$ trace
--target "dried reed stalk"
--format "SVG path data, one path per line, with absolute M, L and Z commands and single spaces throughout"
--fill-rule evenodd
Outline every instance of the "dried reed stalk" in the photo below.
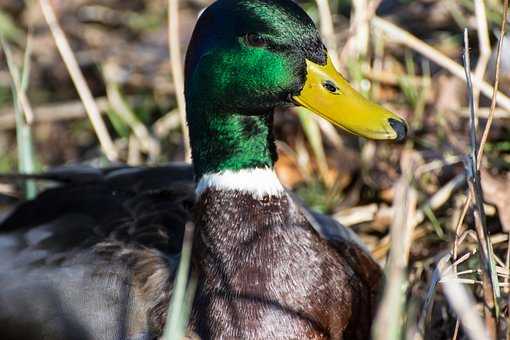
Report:
M 352 18 L 353 29 L 355 33 L 354 36 L 353 52 L 355 57 L 364 57 L 368 54 L 368 50 L 370 35 L 370 29 L 368 20 L 366 12 L 368 5 L 369 0 L 353 0 L 352 3 L 353 11 Z
M 497 98 L 503 94 L 498 92 L 499 86 L 500 71 L 501 59 L 502 48 L 505 31 L 507 21 L 509 6 L 509 0 L 504 0 L 504 4 L 503 15 L 501 24 L 500 29 L 500 34 L 497 47 L 496 67 L 496 71 L 494 85 L 491 98 L 491 107 L 487 123 L 480 142 L 480 145 L 477 157 L 477 169 L 480 169 L 481 160 L 483 156 L 484 147 L 486 143 L 488 136 L 494 117 L 494 113 L 496 108 Z M 505 108 L 509 111 L 510 111 L 510 108 Z
M 479 49 L 480 53 L 478 61 L 474 72 L 476 80 L 482 81 L 484 77 L 489 60 L 491 52 L 491 48 L 487 20 L 486 12 L 484 0 L 474 0 L 475 8 L 475 15 L 477 26 L 477 31 L 479 43 Z M 478 86 L 474 86 L 474 95 L 475 107 L 478 108 L 479 104 L 479 98 L 480 90 Z
M 326 137 L 328 137 L 339 150 L 342 146 L 341 138 L 336 130 L 330 122 L 310 115 L 300 114 L 302 126 L 309 142 L 312 146 L 313 151 L 318 164 L 319 171 L 324 182 L 329 186 L 334 185 L 327 177 L 328 166 L 325 154 L 321 131 L 326 132 Z M 328 54 L 336 68 L 339 69 L 338 49 L 334 29 L 333 19 L 328 0 L 316 0 L 316 4 L 318 9 L 321 35 L 328 49 Z
M 353 11 L 351 25 L 349 31 L 349 37 L 345 43 L 340 58 L 341 62 L 346 62 L 354 56 L 365 55 L 369 45 L 370 35 L 370 23 L 374 15 L 382 0 L 372 0 L 367 2 L 367 0 L 353 0 Z
M 335 37 L 333 21 L 332 15 L 328 0 L 316 0 L 318 10 L 320 19 L 320 26 L 321 34 L 323 38 L 328 49 L 328 53 L 331 58 L 334 65 L 338 68 L 339 66 L 338 52 L 338 48 Z
M 186 107 L 184 92 L 184 76 L 183 71 L 180 45 L 179 26 L 179 11 L 178 0 L 168 0 L 168 19 L 169 41 L 169 48 L 171 65 L 176 97 L 179 110 L 179 115 L 181 123 L 181 127 L 183 138 L 185 157 L 185 162 L 191 162 L 191 152 L 189 132 L 186 120 Z
M 82 72 L 66 37 L 64 32 L 60 26 L 52 6 L 48 0 L 39 0 L 40 5 L 45 19 L 50 29 L 58 49 L 72 79 L 78 93 L 81 99 L 101 145 L 102 149 L 106 156 L 111 161 L 116 161 L 118 158 L 118 153 L 105 125 L 97 105 L 86 82 Z
M 395 191 L 394 210 L 394 218 L 390 232 L 392 245 L 386 269 L 386 285 L 377 315 L 374 324 L 372 333 L 375 340 L 392 340 L 401 338 L 402 328 L 401 324 L 403 308 L 405 300 L 405 292 L 404 287 L 410 247 L 412 241 L 412 237 L 414 225 L 413 221 L 415 215 L 417 200 L 417 192 L 412 186 L 413 176 L 416 169 L 415 161 L 410 153 L 404 152 L 402 159 L 402 169 L 403 173 L 398 183 Z

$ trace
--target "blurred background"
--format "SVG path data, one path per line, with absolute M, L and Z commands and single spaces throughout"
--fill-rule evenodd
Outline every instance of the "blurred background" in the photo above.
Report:
M 397 290 L 396 299 L 387 288 L 384 299 L 397 300 L 395 310 L 385 311 L 396 319 L 397 338 L 415 338 L 418 333 L 429 339 L 463 338 L 468 332 L 460 330 L 456 310 L 439 282 L 461 283 L 467 305 L 480 315 L 487 297 L 483 290 L 484 264 L 476 252 L 481 245 L 471 210 L 465 201 L 469 195 L 464 160 L 470 151 L 468 94 L 463 67 L 463 30 L 467 27 L 473 76 L 473 97 L 479 118 L 478 137 L 482 134 L 489 116 L 493 84 L 496 74 L 496 51 L 503 14 L 502 0 L 320 0 L 298 1 L 318 25 L 339 69 L 365 95 L 407 118 L 411 134 L 404 144 L 375 143 L 352 136 L 297 108 L 275 114 L 275 130 L 279 153 L 277 171 L 284 184 L 295 192 L 310 206 L 335 218 L 359 234 L 377 260 L 383 265 Z M 0 55 L 0 173 L 38 172 L 66 164 L 109 166 L 117 164 L 150 165 L 187 160 L 186 138 L 183 134 L 178 101 L 184 54 L 198 15 L 212 0 L 177 0 L 170 14 L 168 0 L 66 0 L 40 1 L 0 0 L 0 33 L 3 51 Z M 510 37 L 503 38 L 498 98 L 481 168 L 488 243 L 493 249 L 490 264 L 496 274 L 497 305 L 502 316 L 508 316 L 510 195 Z M 51 7 L 85 78 L 85 91 L 90 91 L 105 130 L 91 124 L 90 113 L 78 93 L 63 59 L 41 8 L 41 2 Z M 43 184 L 2 181 L 0 185 L 0 214 L 18 201 L 34 195 L 44 188 Z M 499 322 L 499 334 L 507 334 L 506 322 Z M 390 319 L 378 324 L 393 325 Z M 97 137 L 103 137 L 103 148 Z

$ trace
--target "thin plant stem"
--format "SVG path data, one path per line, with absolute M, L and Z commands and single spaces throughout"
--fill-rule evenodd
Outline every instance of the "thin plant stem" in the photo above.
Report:
M 110 135 L 102 118 L 98 107 L 94 100 L 90 89 L 87 84 L 79 65 L 66 37 L 58 21 L 52 6 L 48 0 L 38 0 L 46 21 L 49 27 L 61 56 L 66 66 L 84 106 L 101 145 L 103 152 L 110 161 L 114 161 L 118 160 L 118 153 Z
M 492 124 L 494 118 L 494 114 L 496 107 L 497 100 L 499 93 L 498 94 L 500 72 L 501 56 L 503 42 L 508 13 L 509 4 L 509 0 L 504 0 L 504 5 L 503 16 L 500 29 L 500 34 L 497 49 L 496 66 L 495 79 L 492 94 L 491 107 L 488 119 L 480 142 L 480 146 L 478 152 L 477 169 L 480 169 L 481 161 L 483 155 L 484 149 Z M 510 107 L 506 109 L 510 111 Z
M 333 21 L 330 6 L 328 0 L 316 0 L 318 10 L 320 19 L 320 30 L 327 47 L 328 47 L 329 53 L 328 53 L 332 60 L 333 64 L 337 67 L 339 66 L 338 62 L 339 62 L 338 56 L 337 45 L 335 38 Z
M 179 0 L 169 0 L 168 5 L 168 20 L 169 42 L 169 51 L 170 55 L 173 81 L 174 81 L 175 91 L 181 124 L 185 156 L 185 162 L 191 162 L 191 152 L 189 132 L 186 120 L 186 106 L 184 94 L 184 78 L 181 57 L 179 30 Z
M 480 174 L 477 168 L 477 153 L 478 147 L 476 134 L 477 120 L 474 103 L 474 93 L 472 83 L 470 66 L 469 45 L 468 32 L 465 28 L 464 35 L 464 64 L 465 74 L 468 90 L 468 99 L 471 112 L 469 121 L 470 131 L 470 154 L 466 159 L 466 168 L 469 191 L 471 193 L 475 223 L 475 228 L 479 244 L 481 261 L 483 270 L 481 274 L 482 280 L 485 316 L 486 326 L 492 339 L 496 339 L 497 335 L 499 311 L 498 313 L 497 297 L 499 296 L 499 284 L 496 273 L 492 247 L 487 229 L 484 209 L 483 206 L 483 196 L 480 181 Z
M 484 77 L 489 59 L 491 50 L 485 5 L 484 0 L 474 0 L 475 8 L 475 15 L 477 26 L 477 32 L 478 36 L 479 44 L 480 55 L 474 73 L 477 80 L 481 81 Z M 479 105 L 479 97 L 480 91 L 478 86 L 474 86 L 474 100 L 477 109 Z
M 26 174 L 30 174 L 34 172 L 35 168 L 35 157 L 33 149 L 32 134 L 31 126 L 28 120 L 34 118 L 32 109 L 25 92 L 28 85 L 30 57 L 31 53 L 31 37 L 28 38 L 25 52 L 23 68 L 21 73 L 14 61 L 10 46 L 0 33 L 0 44 L 6 57 L 7 64 L 11 77 L 12 83 L 11 87 L 14 101 L 14 105 L 16 128 L 16 133 L 18 157 L 18 168 L 21 173 Z M 28 180 L 23 185 L 26 199 L 31 199 L 35 197 L 37 193 L 37 188 L 33 180 Z M 31 112 L 29 115 L 27 111 Z
M 185 328 L 187 324 L 188 315 L 185 313 L 191 311 L 186 304 L 190 302 L 191 298 L 187 294 L 188 279 L 189 275 L 192 248 L 194 232 L 194 224 L 190 222 L 186 224 L 184 235 L 182 250 L 181 250 L 179 266 L 176 275 L 172 297 L 168 311 L 163 338 L 165 340 L 183 340 Z M 191 287 L 193 291 L 197 287 L 192 284 Z

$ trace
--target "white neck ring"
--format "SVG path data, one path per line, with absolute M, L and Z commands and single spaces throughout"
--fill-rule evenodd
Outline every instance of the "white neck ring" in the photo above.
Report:
M 243 169 L 236 171 L 227 170 L 216 173 L 209 173 L 202 176 L 197 185 L 196 190 L 198 197 L 209 188 L 218 190 L 229 191 L 237 191 L 250 194 L 255 198 L 260 199 L 269 196 L 281 196 L 285 191 L 274 170 L 269 168 L 255 168 L 251 169 Z

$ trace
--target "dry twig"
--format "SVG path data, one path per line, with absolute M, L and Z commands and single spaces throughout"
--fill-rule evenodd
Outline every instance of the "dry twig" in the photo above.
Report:
M 492 122 L 495 116 L 495 112 L 498 95 L 501 95 L 497 89 L 499 85 L 499 78 L 501 59 L 501 53 L 505 29 L 508 13 L 508 0 L 504 0 L 504 11 L 501 24 L 499 40 L 498 41 L 498 46 L 496 62 L 496 77 L 495 82 L 492 93 L 491 108 L 488 115 L 488 121 L 485 128 L 476 157 L 477 157 L 477 170 L 480 170 L 481 160 L 483 156 L 483 152 L 490 128 L 492 126 Z M 472 196 L 471 192 L 468 192 L 468 196 L 467 196 L 464 209 L 466 209 L 471 204 Z M 462 224 L 465 216 L 462 216 L 457 225 L 458 229 Z
M 510 119 L 510 111 L 509 111 L 502 109 L 497 109 L 493 111 L 490 108 L 479 108 L 477 112 L 478 113 L 478 117 L 481 118 L 488 119 L 490 116 L 492 111 L 492 115 L 493 119 Z M 453 113 L 455 114 L 459 114 L 464 117 L 469 117 L 470 113 L 468 108 L 461 108 L 459 109 L 454 111 Z
M 468 90 L 469 104 L 471 109 L 470 124 L 470 142 L 471 150 L 470 154 L 466 159 L 466 168 L 469 190 L 473 203 L 473 212 L 475 220 L 475 228 L 479 244 L 482 267 L 483 296 L 484 298 L 485 322 L 491 338 L 496 339 L 498 326 L 498 311 L 497 298 L 499 295 L 499 288 L 493 256 L 492 245 L 490 241 L 486 224 L 485 213 L 483 206 L 483 195 L 480 180 L 480 174 L 477 165 L 477 161 L 478 147 L 476 133 L 477 120 L 474 103 L 474 94 L 471 76 L 469 52 L 469 45 L 467 29 L 464 30 L 464 57 L 465 73 Z
M 473 297 L 472 297 L 461 283 L 454 280 L 447 280 L 442 283 L 446 297 L 459 318 L 467 334 L 471 340 L 480 340 L 491 339 L 487 331 L 478 315 Z
M 488 121 L 484 131 L 478 152 L 476 154 L 476 139 L 474 147 L 472 144 L 473 151 L 471 164 L 472 166 L 471 173 L 478 174 L 480 169 L 481 161 L 485 144 L 492 124 L 496 107 L 498 91 L 502 45 L 508 12 L 508 0 L 504 1 L 504 10 L 501 25 L 496 62 L 496 77 L 492 95 L 491 108 Z M 471 204 L 473 198 L 476 194 L 476 182 L 470 181 L 470 189 L 461 215 L 456 228 L 456 238 L 454 246 L 454 253 L 456 257 L 459 241 L 458 242 L 461 227 L 468 208 Z M 483 209 L 481 209 L 478 202 L 478 206 L 475 210 L 475 222 L 477 227 L 477 231 L 479 230 L 483 233 L 484 222 Z M 484 289 L 484 293 L 489 300 L 495 300 L 494 292 L 491 294 Z M 474 130 L 474 110 L 473 105 L 470 105 L 471 110 L 472 130 Z M 466 69 L 466 80 L 470 82 L 470 73 Z M 491 245 L 488 241 L 488 247 L 481 247 L 491 250 Z M 476 138 L 476 134 L 472 133 L 471 139 Z M 489 324 L 494 324 L 495 320 L 489 320 Z M 481 196 L 481 187 L 479 189 L 479 196 Z M 479 197 L 478 199 L 479 203 L 483 199 Z M 497 330 L 492 330 L 493 336 Z M 471 104 L 474 98 L 470 98 Z M 493 283 L 495 279 L 491 276 L 492 280 Z M 496 309 L 498 305 L 493 305 Z M 480 186 L 479 180 L 478 185 Z

